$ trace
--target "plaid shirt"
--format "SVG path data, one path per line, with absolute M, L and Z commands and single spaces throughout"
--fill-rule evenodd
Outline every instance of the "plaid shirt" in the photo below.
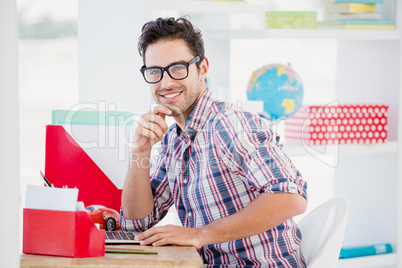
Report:
M 283 192 L 298 193 L 307 198 L 307 184 L 277 143 L 275 135 L 269 126 L 269 122 L 256 115 L 234 109 L 229 103 L 215 101 L 211 91 L 207 90 L 197 103 L 187 120 L 184 132 L 174 123 L 163 140 L 160 152 L 156 160 L 152 163 L 150 180 L 153 191 L 155 204 L 153 212 L 142 220 L 126 220 L 121 212 L 121 225 L 123 230 L 131 230 L 144 231 L 159 222 L 166 214 L 171 206 L 175 205 L 182 223 L 186 227 L 201 227 L 221 218 L 231 215 L 241 210 L 262 193 L 279 193 Z M 229 242 L 204 246 L 198 251 L 207 267 L 306 267 L 305 262 L 300 250 L 301 234 L 294 220 L 290 219 L 276 227 L 257 235 Z

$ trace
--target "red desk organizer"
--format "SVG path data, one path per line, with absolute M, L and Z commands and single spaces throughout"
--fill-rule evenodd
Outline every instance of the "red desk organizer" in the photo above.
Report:
M 120 212 L 122 190 L 117 188 L 113 183 L 102 171 L 84 150 L 79 145 L 62 126 L 54 125 L 48 125 L 46 128 L 46 142 L 45 165 L 45 174 L 49 182 L 60 188 L 66 185 L 69 188 L 79 188 L 78 201 L 83 201 L 85 206 L 94 205 L 102 205 Z
M 105 231 L 97 229 L 92 220 L 85 211 L 58 211 L 35 209 L 24 209 L 23 214 L 23 253 L 49 255 L 69 257 L 91 257 L 104 256 L 105 252 Z

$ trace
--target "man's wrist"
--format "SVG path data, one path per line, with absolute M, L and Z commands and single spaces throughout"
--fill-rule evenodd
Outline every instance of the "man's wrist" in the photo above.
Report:
M 209 241 L 208 236 L 209 238 L 209 231 L 207 226 L 203 226 L 203 227 L 196 228 L 197 232 L 196 231 L 196 236 L 198 243 L 196 246 L 197 249 L 199 249 L 209 244 L 213 244 L 208 242 Z
M 151 150 L 142 151 L 134 150 L 132 149 L 130 153 L 130 166 L 129 164 L 130 169 L 135 168 L 149 168 L 150 162 Z

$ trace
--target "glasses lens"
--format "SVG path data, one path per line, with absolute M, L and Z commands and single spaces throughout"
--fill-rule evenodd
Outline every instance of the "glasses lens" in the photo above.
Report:
M 186 65 L 181 63 L 177 63 L 169 67 L 168 71 L 170 75 L 173 79 L 183 79 L 187 77 L 188 73 L 188 69 Z
M 162 71 L 161 69 L 157 68 L 147 68 L 144 73 L 144 75 L 147 81 L 153 83 L 157 82 L 161 79 Z

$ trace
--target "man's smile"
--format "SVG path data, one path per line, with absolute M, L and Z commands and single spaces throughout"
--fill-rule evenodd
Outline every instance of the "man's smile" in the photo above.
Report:
M 174 91 L 172 92 L 168 92 L 160 94 L 159 94 L 161 97 L 163 101 L 167 102 L 171 102 L 175 101 L 181 96 L 182 92 L 183 91 Z

